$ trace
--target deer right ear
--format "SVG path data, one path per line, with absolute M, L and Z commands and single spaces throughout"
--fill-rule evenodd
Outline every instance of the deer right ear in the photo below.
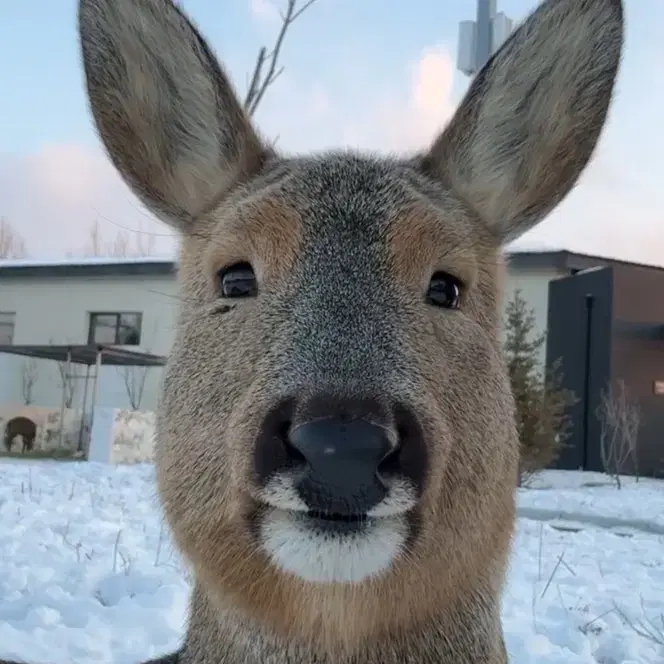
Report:
M 198 215 L 213 206 L 233 184 L 259 170 L 269 152 L 258 136 L 237 97 L 229 80 L 201 35 L 183 13 L 169 0 L 79 0 L 79 30 L 87 92 L 97 129 L 114 165 L 138 197 L 163 221 L 186 231 Z
M 534 226 L 568 194 L 591 158 L 606 121 L 621 58 L 624 29 L 622 0 L 545 0 L 510 37 L 473 80 L 453 119 L 422 161 L 427 174 L 449 185 L 503 242 L 510 241 Z

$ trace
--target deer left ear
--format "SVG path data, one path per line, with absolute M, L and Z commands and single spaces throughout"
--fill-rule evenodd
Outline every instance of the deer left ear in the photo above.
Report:
M 452 188 L 504 242 L 514 239 L 535 225 L 557 205 L 571 190 L 590 159 L 606 121 L 621 57 L 624 27 L 623 9 L 621 0 L 546 0 L 512 35 L 475 78 L 452 121 L 420 163 L 426 172 Z
M 270 150 L 263 144 L 241 105 L 227 76 L 208 45 L 193 24 L 171 0 L 79 0 L 79 31 L 87 91 L 97 129 L 115 166 L 137 196 L 162 220 L 188 233 L 197 216 L 216 203 L 233 184 L 259 170 Z

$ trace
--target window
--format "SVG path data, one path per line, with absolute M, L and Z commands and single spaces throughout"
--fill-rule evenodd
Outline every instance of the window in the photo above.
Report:
M 93 343 L 116 345 L 140 345 L 142 313 L 129 312 L 123 313 L 99 312 L 90 314 L 90 319 L 88 339 L 88 343 Z
M 15 324 L 15 318 L 16 316 L 15 312 L 0 312 L 0 345 L 9 345 L 13 344 Z

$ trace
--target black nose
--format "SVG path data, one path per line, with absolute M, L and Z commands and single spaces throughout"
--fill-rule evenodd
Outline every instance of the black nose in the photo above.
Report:
M 288 444 L 301 455 L 306 465 L 296 485 L 299 494 L 311 509 L 340 514 L 352 514 L 365 513 L 385 497 L 387 488 L 379 473 L 380 466 L 395 448 L 389 437 L 388 428 L 364 419 L 349 420 L 333 417 L 309 421 L 296 425 L 288 432 Z
M 286 398 L 276 403 L 265 415 L 253 451 L 254 478 L 259 488 L 266 488 L 277 506 L 289 510 L 292 498 L 287 495 L 293 488 L 310 510 L 327 514 L 354 517 L 362 516 L 384 499 L 395 481 L 405 481 L 419 497 L 422 493 L 428 467 L 424 431 L 413 409 L 398 402 L 387 404 L 372 398 L 338 398 L 325 393 L 310 399 Z M 287 489 L 281 483 L 285 477 Z

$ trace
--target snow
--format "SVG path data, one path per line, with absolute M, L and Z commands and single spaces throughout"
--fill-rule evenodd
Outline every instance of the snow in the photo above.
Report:
M 152 464 L 113 465 L 79 462 L 30 461 L 0 461 L 0 657 L 18 658 L 33 664 L 130 664 L 177 647 L 184 632 L 190 579 L 187 568 L 174 551 L 156 503 Z M 548 470 L 519 492 L 519 519 L 503 606 L 504 625 L 511 664 L 662 664 L 664 653 L 664 481 L 627 479 L 620 492 L 603 475 Z
M 101 408 L 97 407 L 95 412 L 88 455 L 88 459 L 97 462 L 122 464 L 152 461 L 155 426 L 155 413 L 151 411 L 135 411 L 127 409 Z
M 148 411 L 135 411 L 123 409 L 114 409 L 114 423 L 111 435 L 112 456 L 110 460 L 114 463 L 126 463 L 147 462 L 152 460 L 156 417 L 154 412 Z
M 132 256 L 110 257 L 106 256 L 98 257 L 71 257 L 38 259 L 34 258 L 0 259 L 0 269 L 15 268 L 82 266 L 157 264 L 171 264 L 175 266 L 177 259 L 172 253 L 166 255 Z M 544 242 L 523 240 L 519 238 L 505 247 L 506 254 L 531 253 L 547 253 L 565 251 L 562 247 L 551 245 Z
M 152 264 L 175 264 L 174 255 L 156 255 L 142 256 L 124 256 L 118 257 L 104 256 L 98 257 L 94 256 L 86 257 L 69 257 L 46 259 L 25 258 L 15 259 L 4 259 L 0 260 L 0 269 L 15 268 L 78 266 L 121 265 Z
M 13 268 L 81 267 L 86 266 L 156 264 L 171 265 L 174 269 L 178 259 L 171 253 L 161 255 L 116 257 L 72 257 L 37 259 L 33 258 L 11 259 L 0 259 L 0 271 Z M 660 262 L 645 261 L 637 262 L 621 257 L 617 254 L 590 255 L 584 250 L 575 248 L 570 244 L 553 244 L 539 238 L 539 234 L 535 238 L 527 234 L 507 244 L 504 248 L 504 252 L 507 257 L 522 254 L 530 254 L 534 253 L 545 254 L 564 252 L 605 260 L 625 262 L 657 268 L 664 268 L 664 264 Z
M 531 238 L 527 234 L 509 243 L 504 248 L 504 253 L 511 255 L 525 253 L 556 253 L 568 250 L 560 245 L 554 245 L 538 238 Z

